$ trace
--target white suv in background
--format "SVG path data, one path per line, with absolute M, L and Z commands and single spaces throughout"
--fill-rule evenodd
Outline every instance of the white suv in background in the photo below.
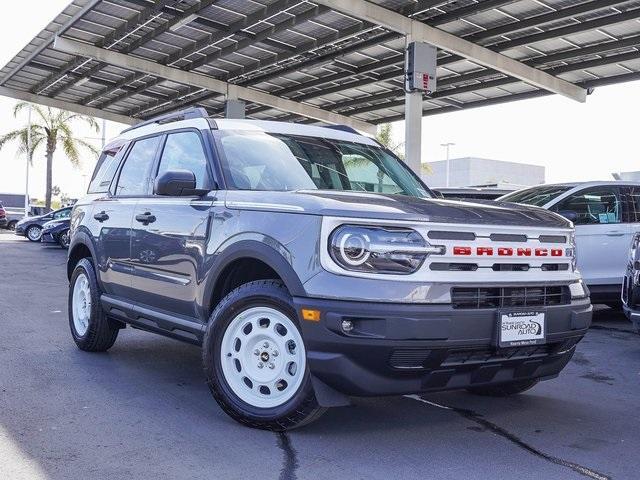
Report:
M 575 225 L 578 267 L 591 292 L 592 303 L 605 303 L 613 307 L 619 307 L 621 287 L 626 268 L 629 246 L 635 232 L 640 230 L 640 183 L 616 181 L 595 181 L 591 182 L 542 185 L 521 190 L 504 195 L 496 200 L 538 206 L 560 214 L 572 221 Z

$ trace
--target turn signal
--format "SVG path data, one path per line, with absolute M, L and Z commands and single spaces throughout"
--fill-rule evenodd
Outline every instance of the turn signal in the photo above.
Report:
M 320 311 L 318 310 L 306 309 L 302 309 L 302 316 L 304 320 L 309 321 L 317 322 L 320 321 Z

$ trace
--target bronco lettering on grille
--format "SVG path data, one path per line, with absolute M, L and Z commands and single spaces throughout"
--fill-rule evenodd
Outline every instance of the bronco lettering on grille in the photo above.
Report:
M 545 257 L 549 256 L 554 257 L 560 257 L 564 255 L 564 250 L 561 248 L 523 248 L 499 247 L 497 248 L 480 246 L 482 247 L 475 247 L 475 255 L 480 256 L 527 257 L 531 256 L 538 257 Z M 474 254 L 474 247 L 460 246 L 453 246 L 453 255 L 458 256 L 470 256 Z

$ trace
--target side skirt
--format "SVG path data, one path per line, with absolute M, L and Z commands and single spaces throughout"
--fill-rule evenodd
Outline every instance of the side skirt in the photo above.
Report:
M 177 315 L 145 307 L 104 294 L 101 294 L 101 303 L 104 310 L 109 316 L 126 323 L 134 327 L 196 345 L 201 346 L 205 328 L 203 324 L 195 319 Z

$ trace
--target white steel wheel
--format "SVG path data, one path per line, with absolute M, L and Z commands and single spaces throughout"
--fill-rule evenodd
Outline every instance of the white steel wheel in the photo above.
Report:
M 220 353 L 222 370 L 226 381 L 233 392 L 243 401 L 252 406 L 260 408 L 270 408 L 282 405 L 292 398 L 301 386 L 306 371 L 306 354 L 302 338 L 296 325 L 282 312 L 270 307 L 252 307 L 242 312 L 232 319 L 226 329 L 222 340 Z
M 84 273 L 80 273 L 77 277 L 73 288 L 72 301 L 72 312 L 73 324 L 77 334 L 81 337 L 85 335 L 89 327 L 89 323 L 91 315 L 91 308 L 92 304 L 91 299 L 91 294 L 89 282 L 87 277 Z
M 40 228 L 36 226 L 32 226 L 28 228 L 27 232 L 27 236 L 29 240 L 35 242 L 40 240 L 42 234 L 41 233 L 41 228 Z

